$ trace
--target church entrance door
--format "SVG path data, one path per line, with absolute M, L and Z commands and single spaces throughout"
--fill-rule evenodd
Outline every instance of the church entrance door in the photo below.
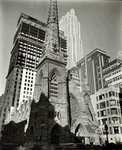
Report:
M 75 138 L 76 136 L 75 141 L 77 143 L 85 143 L 85 133 L 83 129 L 83 127 L 80 123 L 76 128 L 75 133 Z
M 61 141 L 62 134 L 62 130 L 60 126 L 59 125 L 55 125 L 52 129 L 51 134 L 51 144 L 57 144 L 58 145 Z

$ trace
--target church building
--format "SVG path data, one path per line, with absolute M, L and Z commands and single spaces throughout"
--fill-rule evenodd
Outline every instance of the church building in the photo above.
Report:
M 88 144 L 92 142 L 95 144 L 99 144 L 100 136 L 100 131 L 97 125 L 93 109 L 91 104 L 90 97 L 90 92 L 85 75 L 83 81 L 83 88 L 81 93 L 76 81 L 74 78 L 70 78 L 74 71 L 78 76 L 78 69 L 75 67 L 67 72 L 66 69 L 66 64 L 64 56 L 60 48 L 59 35 L 58 11 L 57 4 L 56 0 L 50 0 L 49 12 L 47 22 L 47 29 L 45 37 L 45 41 L 43 49 L 43 54 L 37 67 L 37 75 L 36 80 L 33 100 L 31 108 L 30 119 L 29 125 L 27 131 L 27 137 L 28 141 L 36 141 L 40 140 L 49 144 L 56 144 L 68 142 L 78 142 Z M 76 137 L 75 141 L 71 138 Z

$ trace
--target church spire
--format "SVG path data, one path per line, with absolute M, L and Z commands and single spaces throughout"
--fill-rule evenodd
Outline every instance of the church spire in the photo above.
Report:
M 52 23 L 58 24 L 58 13 L 57 4 L 57 0 L 50 0 L 49 12 L 47 22 L 47 24 Z
M 57 54 L 60 52 L 59 34 L 59 29 L 58 16 L 57 1 L 58 0 L 50 0 L 49 11 L 47 22 L 47 29 L 45 37 L 45 41 L 44 46 L 45 55 L 52 54 L 50 53 Z

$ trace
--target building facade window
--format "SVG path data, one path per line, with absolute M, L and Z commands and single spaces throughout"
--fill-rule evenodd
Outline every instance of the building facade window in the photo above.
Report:
M 58 80 L 55 72 L 51 75 L 50 84 L 50 96 L 56 96 L 57 98 L 58 94 Z
M 117 100 L 114 99 L 110 100 L 110 106 L 116 106 L 116 101 Z
M 115 134 L 119 134 L 119 127 L 114 127 L 114 132 Z
M 119 122 L 121 125 L 121 118 L 119 116 Z
M 111 124 L 111 118 L 109 118 L 109 124 Z
M 107 113 L 108 111 L 108 115 L 110 115 L 110 110 L 108 108 Z
M 102 111 L 101 112 L 101 116 L 106 116 L 106 110 Z
M 100 120 L 98 120 L 98 125 L 100 125 Z
M 121 133 L 122 135 L 122 127 L 120 127 Z
M 100 117 L 99 112 L 97 112 L 98 117 Z
M 109 133 L 112 134 L 112 127 L 109 128 Z
M 117 114 L 117 108 L 112 108 L 111 111 L 111 115 L 113 115 Z
M 100 108 L 105 108 L 106 107 L 105 102 L 101 102 L 103 103 L 100 103 Z
M 112 117 L 112 124 L 118 124 L 119 122 L 118 117 Z
M 110 98 L 112 95 L 110 90 L 109 95 Z
M 119 101 L 117 99 L 117 104 L 119 107 Z
M 97 103 L 97 109 L 99 109 L 99 105 Z
M 107 119 L 102 119 L 102 123 L 103 125 L 107 124 Z
M 115 92 L 113 91 L 112 90 L 112 95 L 115 96 Z
M 109 107 L 109 102 L 107 100 L 107 107 Z
M 102 98 L 102 95 L 99 95 L 99 100 L 103 99 Z

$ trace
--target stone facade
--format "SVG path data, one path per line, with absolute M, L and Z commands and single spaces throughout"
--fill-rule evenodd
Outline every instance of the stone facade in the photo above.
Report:
M 49 144 L 57 144 L 62 143 L 69 142 L 69 131 L 67 126 L 64 126 L 64 127 L 59 123 L 62 121 L 64 125 L 63 119 L 65 118 L 65 114 L 61 113 L 63 114 L 60 113 L 61 111 L 57 109 L 56 111 L 54 107 L 54 105 L 49 101 L 48 97 L 43 94 L 45 93 L 41 93 L 39 100 L 37 103 L 33 100 L 31 107 L 31 111 L 29 125 L 27 131 L 27 140 L 25 145 L 31 145 L 33 142 L 33 146 L 36 142 L 37 143 L 40 145 L 45 145 L 49 146 Z M 59 120 L 60 122 L 56 121 Z
M 88 85 L 84 83 L 84 89 L 81 93 L 76 83 L 71 79 L 70 78 L 69 85 L 69 89 L 71 113 L 71 133 L 73 133 L 79 140 L 79 142 L 83 143 L 88 144 L 92 141 L 94 144 L 98 144 L 99 142 L 100 135 L 101 133 L 97 125 L 95 124 L 97 124 L 94 112 L 92 106 L 90 98 L 89 90 Z
M 32 135 L 32 139 L 28 139 L 33 141 L 35 141 L 35 137 L 36 135 L 36 139 L 42 139 L 44 145 L 45 142 L 51 144 L 66 142 L 68 138 L 66 130 L 67 129 L 68 131 L 69 127 L 68 109 L 67 92 L 67 84 L 66 82 L 67 74 L 65 70 L 66 65 L 65 58 L 60 48 L 59 35 L 58 17 L 57 12 L 57 1 L 52 0 L 50 1 L 49 14 L 47 24 L 48 29 L 47 29 L 45 37 L 45 41 L 43 49 L 43 54 L 37 67 L 37 77 L 36 79 L 34 95 L 35 105 L 32 104 L 32 110 L 30 118 L 30 122 L 27 133 L 31 133 L 31 129 L 33 131 L 34 135 L 35 136 Z M 34 113 L 32 112 L 37 110 L 37 116 L 39 119 L 35 120 Z M 35 125 L 31 125 L 34 121 L 36 125 L 37 124 L 38 128 L 33 129 Z M 39 108 L 37 109 L 36 104 Z M 39 135 L 36 134 L 37 131 Z M 35 129 L 35 134 L 34 132 Z M 40 131 L 43 130 L 42 132 Z

